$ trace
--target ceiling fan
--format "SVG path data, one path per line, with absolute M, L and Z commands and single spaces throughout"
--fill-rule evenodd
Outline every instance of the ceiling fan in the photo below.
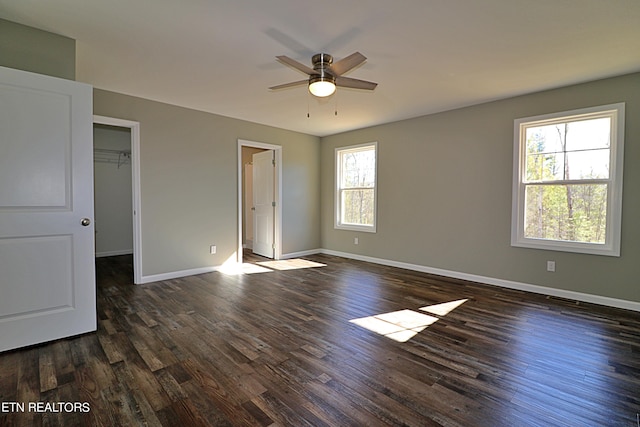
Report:
M 309 75 L 309 79 L 279 85 L 268 88 L 274 90 L 286 88 L 304 84 L 308 84 L 309 90 L 312 94 L 318 97 L 326 97 L 331 95 L 336 91 L 336 86 L 359 89 L 372 90 L 376 88 L 377 83 L 345 77 L 342 75 L 366 61 L 366 57 L 358 52 L 356 52 L 334 63 L 331 55 L 324 53 L 314 54 L 311 61 L 314 68 L 310 68 L 301 63 L 286 56 L 277 56 L 276 58 L 281 62 Z

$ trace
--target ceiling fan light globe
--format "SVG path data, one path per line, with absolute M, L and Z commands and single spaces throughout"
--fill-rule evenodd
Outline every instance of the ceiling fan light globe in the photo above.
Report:
M 326 97 L 331 95 L 335 92 L 336 88 L 335 84 L 333 82 L 325 80 L 319 80 L 309 84 L 309 90 L 314 96 L 319 97 Z

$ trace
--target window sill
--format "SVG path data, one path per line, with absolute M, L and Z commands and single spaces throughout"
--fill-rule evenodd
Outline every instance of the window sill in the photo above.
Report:
M 334 224 L 334 229 L 341 230 L 352 231 L 365 232 L 372 233 L 376 233 L 376 227 L 374 226 L 370 226 L 350 225 L 346 225 L 336 224 L 335 226 Z
M 575 242 L 555 241 L 540 239 L 522 239 L 517 241 L 512 241 L 511 246 L 516 247 L 545 250 L 557 251 L 575 253 L 619 257 L 620 255 L 619 248 L 615 248 L 611 245 L 601 244 L 592 244 Z

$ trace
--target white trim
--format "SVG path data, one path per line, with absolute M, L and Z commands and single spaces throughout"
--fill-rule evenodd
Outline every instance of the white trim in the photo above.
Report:
M 321 253 L 323 253 L 321 249 L 312 249 L 314 250 L 309 250 L 290 253 L 284 254 L 282 254 L 281 259 L 289 259 L 302 257 L 316 254 Z
M 140 284 L 143 284 L 167 280 L 208 273 L 216 271 L 222 267 L 220 266 L 211 266 L 207 267 L 204 267 L 179 271 L 164 273 L 142 277 Z
M 514 135 L 512 201 L 511 246 L 518 247 L 620 257 L 623 172 L 625 103 L 611 104 L 524 118 L 514 119 Z M 523 182 L 523 173 L 525 166 L 525 146 L 524 135 L 527 127 L 562 122 L 574 121 L 578 119 L 585 120 L 599 117 L 610 117 L 611 121 L 610 148 L 610 161 L 609 168 L 612 173 L 608 179 L 599 181 L 608 184 L 607 203 L 606 240 L 604 244 L 529 238 L 524 235 L 525 208 L 524 195 L 525 187 L 528 183 Z M 572 180 L 571 183 L 589 182 L 589 180 Z M 568 183 L 567 181 L 556 181 L 560 185 Z
M 95 257 L 97 258 L 114 256 L 125 255 L 129 255 L 134 253 L 133 249 L 129 249 L 127 250 L 106 251 L 100 252 L 96 252 Z
M 276 168 L 275 172 L 276 178 L 275 192 L 274 195 L 276 206 L 274 230 L 274 243 L 275 247 L 274 254 L 274 259 L 277 260 L 281 258 L 282 254 L 282 203 L 281 199 L 282 191 L 282 146 L 265 143 L 246 140 L 238 139 L 238 144 L 237 153 L 238 157 L 237 162 L 237 183 L 238 217 L 237 258 L 237 262 L 242 264 L 243 254 L 242 233 L 243 213 L 242 176 L 243 172 L 242 161 L 242 146 L 273 150 L 275 154 Z
M 343 230 L 376 233 L 377 227 L 377 214 L 378 160 L 378 142 L 374 141 L 365 143 L 334 148 L 334 162 L 335 166 L 334 175 L 334 229 Z M 373 147 L 374 153 L 374 174 L 375 172 L 373 192 L 374 190 L 373 225 L 355 224 L 342 224 L 341 219 L 341 173 L 342 169 L 339 160 L 341 151 L 362 151 L 368 147 Z
M 583 302 L 640 312 L 640 302 L 631 301 L 596 295 L 566 290 L 478 275 L 408 263 L 325 249 L 315 249 L 285 254 L 281 255 L 283 260 L 316 254 L 323 254 L 388 266 L 453 278 L 510 289 L 518 290 Z M 207 267 L 148 276 L 144 276 L 141 283 L 147 283 L 218 271 L 223 266 L 211 266 Z
M 631 301 L 584 293 L 553 288 L 501 279 L 465 273 L 419 265 L 354 254 L 324 249 L 321 249 L 320 253 L 363 261 L 378 264 L 454 278 L 511 289 L 519 290 L 573 300 L 640 312 L 640 302 Z
M 141 210 L 140 171 L 140 122 L 103 116 L 93 115 L 93 123 L 128 128 L 130 129 L 131 137 L 131 154 L 132 176 L 133 231 L 133 254 L 134 284 L 139 284 L 143 283 L 142 266 L 141 262 L 142 258 L 142 229 L 141 222 L 142 214 Z

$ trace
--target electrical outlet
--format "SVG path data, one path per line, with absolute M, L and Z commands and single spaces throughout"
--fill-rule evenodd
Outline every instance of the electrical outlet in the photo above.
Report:
M 216 254 L 217 252 L 217 247 L 215 245 L 211 245 L 210 248 L 210 254 Z
M 354 244 L 357 245 L 359 244 L 359 239 L 358 237 L 354 237 Z
M 555 272 L 556 265 L 555 261 L 547 261 L 547 271 L 550 272 Z

